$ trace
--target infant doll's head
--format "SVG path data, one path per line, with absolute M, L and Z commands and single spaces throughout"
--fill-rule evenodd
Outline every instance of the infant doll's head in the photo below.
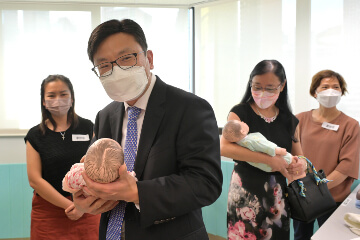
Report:
M 223 137 L 230 142 L 237 142 L 243 139 L 248 134 L 249 130 L 249 128 L 247 124 L 241 121 L 235 120 L 229 120 L 225 125 L 222 132 Z
M 120 166 L 124 163 L 124 156 L 123 151 L 119 143 L 112 139 L 108 138 L 101 138 L 94 142 L 89 148 L 86 154 L 84 162 L 84 168 L 88 177 L 96 182 L 103 183 L 107 183 L 111 182 L 115 180 L 119 177 L 119 170 Z

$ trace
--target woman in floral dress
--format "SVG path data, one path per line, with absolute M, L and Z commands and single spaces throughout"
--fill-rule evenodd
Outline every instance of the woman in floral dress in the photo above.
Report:
M 228 120 L 240 120 L 248 124 L 250 132 L 259 132 L 280 147 L 284 148 L 294 156 L 293 163 L 289 165 L 282 156 L 272 157 L 263 153 L 253 152 L 221 137 L 221 155 L 235 160 L 235 164 L 231 179 L 228 197 L 227 222 L 229 240 L 248 239 L 277 239 L 286 240 L 290 238 L 290 224 L 289 207 L 284 192 L 287 183 L 286 177 L 290 183 L 305 171 L 307 162 L 296 157 L 302 154 L 301 146 L 297 140 L 297 127 L 298 121 L 291 111 L 287 93 L 286 75 L 283 66 L 277 60 L 264 60 L 257 64 L 250 75 L 248 86 L 242 101 L 232 108 L 228 116 Z M 246 162 L 264 163 L 272 167 L 272 172 L 266 172 L 252 166 Z

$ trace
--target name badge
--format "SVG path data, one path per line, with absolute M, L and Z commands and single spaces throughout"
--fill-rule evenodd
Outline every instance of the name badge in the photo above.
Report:
M 343 202 L 342 204 L 343 206 L 347 206 L 352 199 L 350 198 L 346 198 Z
M 339 127 L 339 125 L 327 123 L 328 122 L 323 122 L 322 127 L 329 130 L 337 131 Z
M 89 141 L 90 139 L 88 134 L 83 135 L 81 134 L 72 134 L 72 141 Z

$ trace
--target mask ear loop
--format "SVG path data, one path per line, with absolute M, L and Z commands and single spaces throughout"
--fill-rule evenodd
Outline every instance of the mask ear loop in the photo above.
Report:
M 149 61 L 147 57 L 147 51 L 145 55 L 144 53 L 146 59 L 147 65 L 149 65 L 150 67 L 149 62 Z M 150 73 L 148 77 L 147 75 L 147 77 L 148 82 L 151 77 L 152 75 L 152 72 L 149 71 Z M 143 68 L 147 69 L 145 67 Z M 146 69 L 145 71 L 146 74 Z

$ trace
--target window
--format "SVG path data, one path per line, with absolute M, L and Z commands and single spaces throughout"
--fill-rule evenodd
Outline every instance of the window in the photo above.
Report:
M 112 101 L 106 94 L 99 80 L 90 69 L 93 67 L 87 56 L 87 42 L 93 28 L 102 22 L 113 18 L 118 19 L 131 18 L 141 25 L 146 35 L 149 48 L 154 54 L 154 73 L 167 83 L 189 91 L 190 87 L 189 64 L 189 40 L 188 7 L 120 7 L 79 4 L 25 4 L 0 4 L 1 21 L 0 57 L 0 132 L 5 132 L 11 134 L 19 132 L 23 135 L 30 128 L 41 122 L 40 95 L 40 84 L 50 74 L 61 74 L 67 76 L 71 81 L 74 87 L 76 103 L 75 110 L 81 116 L 94 121 L 97 112 Z
M 86 47 L 87 41 L 86 37 L 91 30 L 91 12 L 87 11 L 17 10 L 2 10 L 3 26 L 1 35 L 4 36 L 2 43 L 2 55 L 3 59 L 2 66 L 2 87 L 1 89 L 3 98 L 0 102 L 1 106 L 0 123 L 1 128 L 22 129 L 30 128 L 40 122 L 41 115 L 40 104 L 40 87 L 42 80 L 46 78 L 49 74 L 62 74 L 70 78 L 74 86 L 75 90 L 76 105 L 74 109 L 79 109 L 79 114 L 84 116 L 84 111 L 81 110 L 86 102 L 85 96 L 91 103 L 92 94 L 84 89 L 96 88 L 90 71 L 87 71 L 91 66 L 86 56 Z
M 333 0 L 329 1 L 321 0 L 311 1 L 311 19 L 313 19 L 311 23 L 311 47 L 310 51 L 311 55 L 310 68 L 312 75 L 320 70 L 327 69 L 333 70 L 341 74 L 347 83 L 349 93 L 344 96 L 337 107 L 346 114 L 360 121 L 360 110 L 359 106 L 360 98 L 360 88 L 358 69 L 360 50 L 360 2 L 355 0 Z M 319 105 L 315 99 L 311 99 L 311 107 L 315 108 Z M 307 84 L 310 85 L 310 80 Z
M 184 1 L 179 1 L 178 6 L 169 4 L 174 1 L 156 1 L 159 5 L 151 5 L 151 1 L 147 0 L 150 4 L 142 6 L 114 4 L 94 2 L 90 4 L 63 3 L 35 4 L 31 1 L 19 3 L 0 3 L 1 24 L 0 55 L 0 132 L 9 129 L 27 129 L 40 122 L 40 83 L 47 75 L 58 73 L 69 77 L 75 87 L 76 111 L 79 115 L 94 121 L 96 113 L 111 101 L 106 94 L 97 78 L 90 70 L 92 66 L 86 52 L 88 38 L 93 28 L 103 21 L 114 18 L 120 19 L 129 18 L 133 19 L 141 25 L 147 37 L 149 47 L 154 53 L 154 73 L 167 83 L 195 93 L 209 101 L 214 108 L 219 127 L 225 124 L 229 110 L 242 99 L 251 70 L 262 59 L 277 59 L 285 66 L 290 100 L 294 114 L 315 108 L 319 105 L 308 93 L 312 76 L 317 72 L 324 69 L 331 69 L 342 74 L 348 84 L 349 94 L 342 98 L 338 106 L 340 110 L 359 121 L 360 115 L 356 105 L 360 100 L 360 89 L 357 79 L 357 58 L 360 54 L 360 2 L 356 0 L 316 0 L 310 1 L 282 0 Z M 194 6 L 195 57 L 192 56 L 192 19 L 188 9 L 190 5 Z M 192 81 L 193 69 L 195 85 Z M 195 67 L 192 69 L 193 58 Z
M 188 15 L 188 8 L 154 8 L 120 7 L 101 7 L 101 23 L 111 19 L 119 19 L 128 18 L 132 19 L 141 25 L 146 35 L 149 49 L 153 51 L 154 55 L 154 68 L 153 73 L 159 76 L 164 81 L 169 84 L 185 90 L 189 91 L 190 82 L 189 79 L 189 42 Z
M 312 76 L 319 71 L 326 69 L 330 69 L 340 73 L 345 79 L 348 85 L 349 94 L 342 98 L 338 106 L 339 110 L 360 121 L 360 112 L 357 107 L 360 100 L 360 88 L 356 70 L 360 51 L 360 2 L 356 0 L 319 0 L 307 1 L 285 0 L 260 1 L 248 0 L 217 2 L 195 6 L 195 93 L 209 101 L 215 110 L 219 128 L 226 123 L 228 113 L 233 106 L 241 101 L 244 94 L 251 71 L 257 63 L 264 59 L 276 59 L 282 63 L 286 71 L 290 101 L 294 114 L 319 107 L 317 101 L 309 95 L 309 90 Z

